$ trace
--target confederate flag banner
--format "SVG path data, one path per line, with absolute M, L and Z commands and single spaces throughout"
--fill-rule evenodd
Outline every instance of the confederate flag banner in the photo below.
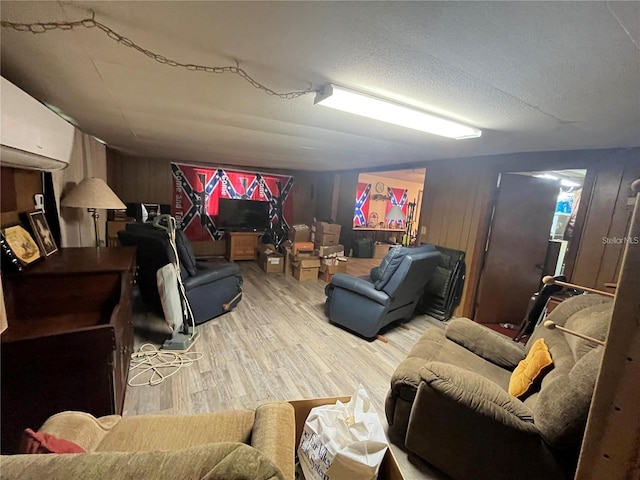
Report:
M 396 205 L 400 207 L 402 211 L 406 218 L 408 211 L 408 206 L 407 202 L 408 198 L 408 190 L 405 189 L 388 187 L 387 191 L 389 198 L 386 205 L 386 214 L 388 214 L 392 207 Z M 401 228 L 404 226 L 405 222 L 401 220 L 394 222 L 393 226 L 392 224 L 388 225 L 392 228 L 396 227 Z
M 276 216 L 277 197 L 282 195 L 283 213 L 283 221 L 290 226 L 293 215 L 292 197 L 290 193 L 293 185 L 293 177 L 288 176 L 236 170 L 171 163 L 173 182 L 173 198 L 172 211 L 179 229 L 183 230 L 191 241 L 221 240 L 225 232 L 216 226 L 219 198 L 244 199 L 270 202 L 269 214 L 271 223 L 278 220 Z M 278 191 L 277 182 L 281 183 L 282 191 Z
M 359 182 L 357 187 L 355 207 L 353 223 L 353 227 L 366 227 L 369 211 L 371 184 Z

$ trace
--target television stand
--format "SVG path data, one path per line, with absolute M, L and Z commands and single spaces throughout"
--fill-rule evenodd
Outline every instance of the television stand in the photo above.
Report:
M 257 250 L 259 243 L 259 238 L 264 232 L 242 231 L 232 231 L 227 234 L 227 259 L 231 262 L 238 260 L 257 260 Z

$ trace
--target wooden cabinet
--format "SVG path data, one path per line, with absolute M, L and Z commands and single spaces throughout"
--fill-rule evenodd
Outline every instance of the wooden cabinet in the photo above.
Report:
M 236 260 L 257 260 L 257 249 L 259 245 L 259 237 L 263 234 L 260 232 L 229 232 L 227 239 L 227 259 L 232 262 Z
M 8 327 L 1 335 L 1 408 L 2 453 L 13 453 L 17 448 L 21 433 L 27 427 L 37 429 L 51 415 L 64 410 L 79 410 L 98 416 L 122 413 L 130 357 L 133 347 L 133 332 L 131 320 L 131 294 L 135 265 L 135 248 L 64 248 L 19 274 L 6 274 L 3 278 Z

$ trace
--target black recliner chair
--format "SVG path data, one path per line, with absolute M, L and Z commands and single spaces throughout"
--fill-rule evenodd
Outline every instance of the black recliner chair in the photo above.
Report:
M 196 261 L 192 247 L 183 231 L 176 230 L 176 245 L 180 262 L 181 276 L 196 324 L 201 324 L 233 309 L 240 302 L 242 295 L 241 288 L 243 281 L 238 265 L 233 263 L 222 263 L 207 265 Z M 156 271 L 165 265 L 174 261 L 174 253 L 166 231 L 155 227 L 150 223 L 133 223 L 127 225 L 126 229 L 117 233 L 122 246 L 135 246 L 138 271 L 137 280 L 142 297 L 148 307 L 162 315 L 162 307 L 156 281 Z
M 415 248 L 401 247 L 391 248 L 382 261 L 379 267 L 374 267 L 369 276 L 356 277 L 346 274 L 335 274 L 325 289 L 326 296 L 325 311 L 331 322 L 370 340 L 374 339 L 380 330 L 387 325 L 398 320 L 409 320 L 412 316 L 426 284 L 434 273 L 441 254 L 430 243 Z

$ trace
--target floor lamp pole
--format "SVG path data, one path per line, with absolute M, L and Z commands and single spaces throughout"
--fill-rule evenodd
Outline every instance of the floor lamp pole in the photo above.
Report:
M 96 248 L 100 248 L 100 243 L 98 229 L 98 221 L 99 215 L 96 208 L 90 208 L 88 209 L 92 216 L 94 221 L 94 231 L 96 244 Z

